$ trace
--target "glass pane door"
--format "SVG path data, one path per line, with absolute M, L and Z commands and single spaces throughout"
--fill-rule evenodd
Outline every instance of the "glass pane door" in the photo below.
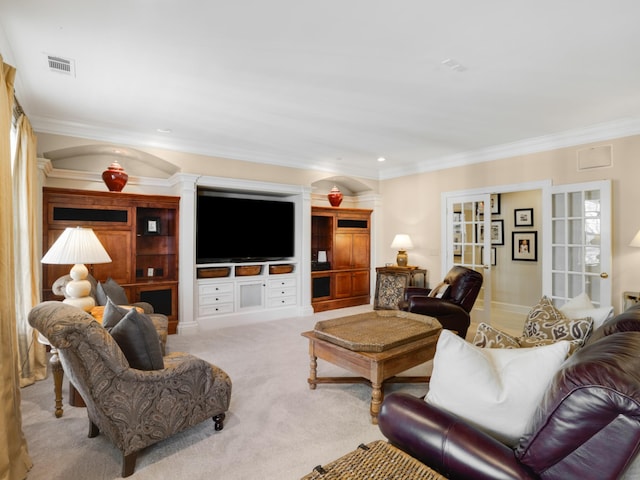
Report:
M 609 180 L 575 185 L 558 186 L 552 188 L 551 210 L 551 265 L 550 274 L 551 294 L 554 304 L 559 307 L 571 299 L 585 292 L 596 306 L 611 306 L 611 188 Z
M 476 270 L 483 274 L 483 286 L 474 307 L 474 320 L 490 323 L 491 297 L 491 227 L 490 194 L 483 194 L 449 198 L 447 208 L 446 251 L 443 275 L 454 265 L 460 265 Z

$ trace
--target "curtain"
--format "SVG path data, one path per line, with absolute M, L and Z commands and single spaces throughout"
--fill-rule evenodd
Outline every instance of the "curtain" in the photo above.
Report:
M 12 169 L 14 210 L 14 250 L 16 281 L 16 320 L 18 336 L 18 346 L 20 382 L 21 387 L 33 384 L 35 381 L 44 379 L 47 373 L 46 356 L 46 347 L 37 341 L 38 333 L 28 323 L 28 313 L 40 300 L 40 265 L 39 244 L 36 240 L 39 236 L 37 212 L 39 195 L 38 194 L 36 154 L 36 139 L 27 116 L 21 113 L 17 125 L 17 137 Z
M 0 361 L 0 480 L 23 480 L 32 464 L 22 430 L 21 412 L 20 405 L 21 397 L 20 393 L 19 368 L 15 311 L 15 274 L 13 243 L 13 209 L 10 134 L 13 99 L 13 84 L 15 76 L 15 68 L 5 64 L 0 54 L 0 153 L 0 286 Z

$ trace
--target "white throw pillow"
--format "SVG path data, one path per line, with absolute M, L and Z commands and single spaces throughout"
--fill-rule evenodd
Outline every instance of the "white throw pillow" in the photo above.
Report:
M 614 312 L 613 306 L 596 308 L 592 303 L 588 295 L 585 292 L 569 300 L 566 304 L 558 309 L 569 319 L 577 319 L 587 317 L 591 317 L 593 320 L 593 331 L 599 327 L 607 320 L 613 316 Z
M 560 308 L 577 309 L 589 309 L 594 308 L 590 298 L 585 292 L 584 292 L 579 295 L 571 299 Z
M 447 330 L 442 330 L 437 344 L 429 390 L 425 399 L 429 403 L 455 414 L 509 446 L 515 446 L 525 431 L 527 425 L 553 377 L 567 356 L 570 346 L 568 341 L 560 341 L 550 345 L 531 348 L 509 349 L 487 349 L 474 346 Z

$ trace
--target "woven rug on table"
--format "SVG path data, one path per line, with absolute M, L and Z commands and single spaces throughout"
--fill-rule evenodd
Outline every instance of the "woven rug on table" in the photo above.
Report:
M 352 452 L 324 466 L 318 466 L 309 474 L 300 480 L 360 480 L 364 479 L 375 480 L 446 480 L 446 478 L 397 448 L 382 440 L 379 440 L 366 445 L 362 445 Z

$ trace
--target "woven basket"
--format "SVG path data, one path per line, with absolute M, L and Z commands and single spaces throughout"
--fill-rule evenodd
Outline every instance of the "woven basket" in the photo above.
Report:
M 269 268 L 269 273 L 272 274 L 287 274 L 292 272 L 294 268 L 295 267 L 291 264 L 281 264 L 277 265 L 270 265 Z
M 362 445 L 354 451 L 324 466 L 318 466 L 309 474 L 305 476 L 300 480 L 339 480 L 356 479 L 379 480 L 446 480 L 446 478 L 404 452 L 384 441 L 380 440 L 366 445 Z
M 230 267 L 210 267 L 208 268 L 199 268 L 197 271 L 197 278 L 216 278 L 225 277 L 229 276 L 230 271 Z
M 252 276 L 261 274 L 262 266 L 260 265 L 245 265 L 241 266 L 235 266 L 235 276 Z

